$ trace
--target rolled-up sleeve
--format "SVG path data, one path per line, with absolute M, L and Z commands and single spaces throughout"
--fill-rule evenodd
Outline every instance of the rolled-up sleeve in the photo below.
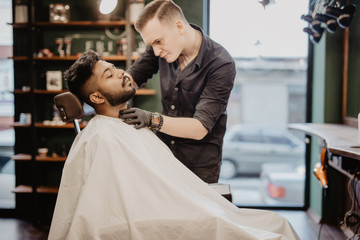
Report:
M 204 126 L 210 132 L 221 115 L 225 112 L 230 94 L 233 87 L 235 74 L 235 65 L 233 61 L 220 64 L 216 67 L 209 71 L 207 76 L 206 81 L 205 87 L 195 108 L 194 118 L 199 120 Z

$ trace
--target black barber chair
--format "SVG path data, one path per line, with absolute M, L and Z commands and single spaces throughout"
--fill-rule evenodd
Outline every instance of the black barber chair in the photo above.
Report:
M 55 96 L 54 99 L 55 104 L 59 112 L 61 118 L 63 122 L 73 122 L 75 129 L 75 130 L 77 134 L 81 131 L 78 119 L 82 118 L 82 117 L 94 114 L 94 110 L 93 109 L 85 112 L 84 109 L 83 105 L 79 99 L 73 94 L 69 92 L 65 92 Z
M 73 94 L 69 92 L 65 92 L 55 96 L 54 99 L 55 104 L 60 114 L 61 118 L 63 122 L 73 122 L 75 129 L 77 135 L 81 130 L 79 124 L 78 119 L 83 118 L 81 117 L 88 116 L 94 114 L 93 109 L 84 111 L 84 107 L 80 100 Z M 208 185 L 220 194 L 231 202 L 232 202 L 232 197 L 229 184 L 215 183 Z

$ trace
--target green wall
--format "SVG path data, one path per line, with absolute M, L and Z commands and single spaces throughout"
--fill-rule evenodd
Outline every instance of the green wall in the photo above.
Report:
M 348 85 L 347 92 L 348 90 L 347 112 L 347 116 L 357 118 L 357 116 L 360 111 L 360 96 L 359 92 L 360 86 L 360 69 L 359 65 L 360 53 L 360 16 L 359 12 L 360 6 L 360 1 L 353 1 L 353 4 L 357 5 L 357 12 L 354 18 L 351 23 L 350 27 L 349 36 L 349 50 L 350 48 L 349 54 Z
M 192 23 L 202 27 L 203 25 L 203 1 L 206 1 L 204 0 L 174 0 L 175 3 L 179 5 L 182 9 L 185 16 L 189 23 Z
M 339 28 L 334 34 L 326 33 L 325 32 L 320 42 L 314 45 L 313 52 L 313 79 L 312 100 L 312 123 L 341 123 L 342 87 L 343 50 L 343 30 Z M 313 174 L 310 174 L 310 208 L 316 212 L 319 216 L 323 216 L 322 191 L 320 184 Z M 322 140 L 316 137 L 312 137 L 310 167 L 312 168 L 315 164 L 315 163 L 320 161 L 320 149 L 323 145 Z

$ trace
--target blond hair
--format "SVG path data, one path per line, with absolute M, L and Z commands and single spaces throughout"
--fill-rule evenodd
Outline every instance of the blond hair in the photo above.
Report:
M 147 4 L 138 17 L 136 22 L 135 25 L 135 29 L 139 32 L 141 32 L 148 21 L 156 17 L 161 23 L 168 23 L 176 17 L 180 17 L 184 20 L 186 20 L 183 13 L 181 8 L 171 0 L 155 0 Z

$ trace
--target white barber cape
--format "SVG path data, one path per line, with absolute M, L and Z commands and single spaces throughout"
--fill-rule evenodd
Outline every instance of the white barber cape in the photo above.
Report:
M 118 119 L 105 116 L 98 115 L 91 119 L 85 129 L 76 137 L 64 166 L 60 187 L 49 234 L 49 239 L 88 240 L 92 239 L 141 240 L 188 240 L 192 239 L 205 240 L 266 239 L 299 239 L 289 222 L 278 214 L 269 211 L 246 209 L 239 209 L 211 188 L 176 159 L 168 148 L 157 136 L 147 129 L 138 130 Z

